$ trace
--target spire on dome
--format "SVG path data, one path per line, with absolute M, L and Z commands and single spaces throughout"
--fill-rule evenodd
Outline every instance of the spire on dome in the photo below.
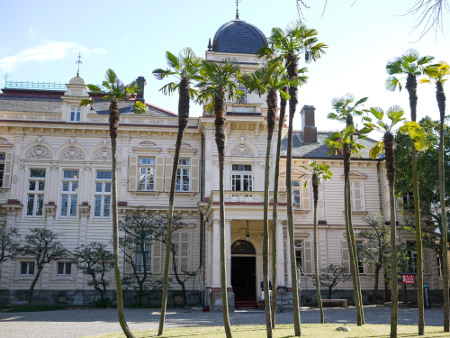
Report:
M 77 73 L 77 77 L 79 77 L 80 64 L 82 63 L 81 58 L 81 54 L 79 51 L 78 60 L 77 59 L 76 64 L 78 64 Z
M 236 4 L 236 19 L 239 19 L 239 11 L 238 6 L 241 1 L 242 0 L 235 0 Z

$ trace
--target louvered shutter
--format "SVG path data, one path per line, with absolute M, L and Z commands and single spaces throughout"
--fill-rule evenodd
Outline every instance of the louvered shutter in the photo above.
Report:
M 308 181 L 304 187 L 304 182 L 300 182 L 302 183 L 301 192 L 302 190 L 301 199 L 302 199 L 301 202 L 302 203 L 301 208 L 303 210 L 310 210 L 310 184 Z
M 3 188 L 9 188 L 10 186 L 12 171 L 13 161 L 13 153 L 11 152 L 7 152 L 5 155 L 5 162 L 3 180 Z
M 191 178 L 190 176 L 191 182 L 191 191 L 194 192 L 198 192 L 200 191 L 199 186 L 200 172 L 199 163 L 199 159 L 197 158 L 191 158 Z
M 305 258 L 304 262 L 305 274 L 311 274 L 313 269 L 312 268 L 312 248 L 311 241 L 304 241 L 305 246 L 304 250 Z
M 359 211 L 363 210 L 362 195 L 362 182 L 351 182 L 351 194 L 352 210 L 355 211 Z
M 129 174 L 128 172 L 129 180 L 129 191 L 136 191 L 137 189 L 137 181 L 138 161 L 138 157 L 136 156 L 130 156 L 129 159 Z
M 164 158 L 160 157 L 157 157 L 156 160 L 156 191 L 163 191 L 164 175 Z
M 347 242 L 346 240 L 342 240 L 342 262 L 343 265 L 349 274 L 351 272 L 350 267 L 350 261 L 348 249 Z
M 431 265 L 430 254 L 430 250 L 426 248 L 424 248 L 423 253 L 423 259 L 424 273 L 427 274 L 431 274 Z
M 152 272 L 153 274 L 157 274 L 161 273 L 161 258 L 162 254 L 161 253 L 161 249 L 162 245 L 160 241 L 155 241 L 153 242 L 152 265 Z

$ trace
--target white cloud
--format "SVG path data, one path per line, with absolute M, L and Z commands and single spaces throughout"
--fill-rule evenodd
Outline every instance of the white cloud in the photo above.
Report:
M 12 71 L 21 64 L 34 61 L 43 62 L 65 59 L 81 52 L 82 56 L 85 56 L 91 54 L 104 54 L 107 52 L 103 49 L 89 49 L 75 42 L 53 41 L 45 41 L 38 46 L 29 48 L 22 51 L 15 55 L 5 57 L 0 59 L 0 68 L 7 72 Z

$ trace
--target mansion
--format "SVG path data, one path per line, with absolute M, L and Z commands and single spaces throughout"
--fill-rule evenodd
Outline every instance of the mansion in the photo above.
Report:
M 0 208 L 4 215 L 4 221 L 0 226 L 17 229 L 23 239 L 32 228 L 41 227 L 59 234 L 59 239 L 68 253 L 67 258 L 47 264 L 36 286 L 36 294 L 70 305 L 90 305 L 95 292 L 84 275 L 71 262 L 74 249 L 94 241 L 102 242 L 112 248 L 111 191 L 111 152 L 108 117 L 109 102 L 97 100 L 90 106 L 80 106 L 81 101 L 90 97 L 84 80 L 78 75 L 61 87 L 40 88 L 30 85 L 7 82 L 0 95 Z M 227 103 L 227 136 L 224 177 L 225 195 L 226 260 L 228 275 L 228 289 L 232 308 L 242 302 L 256 302 L 260 296 L 262 276 L 263 203 L 265 154 L 267 130 L 265 98 L 252 93 L 236 101 Z M 220 310 L 219 182 L 218 155 L 215 142 L 213 116 L 204 113 L 199 117 L 191 117 L 184 135 L 181 152 L 174 213 L 180 216 L 185 225 L 174 238 L 179 250 L 176 256 L 177 264 L 188 271 L 198 271 L 197 276 L 186 283 L 191 303 Z M 303 106 L 300 112 L 302 129 L 294 132 L 292 169 L 296 260 L 301 272 L 301 289 L 315 299 L 313 281 L 313 204 L 309 173 L 302 168 L 312 160 L 330 165 L 333 178 L 320 184 L 318 212 L 319 265 L 323 267 L 333 264 L 349 266 L 344 216 L 343 179 L 344 170 L 342 154 L 330 155 L 323 141 L 327 135 L 316 122 L 325 118 L 327 112 L 316 112 L 314 106 Z M 167 213 L 178 120 L 177 115 L 146 102 L 147 114 L 139 115 L 133 113 L 134 100 L 120 102 L 121 117 L 117 142 L 118 209 L 120 217 L 142 207 L 161 215 Z M 354 158 L 351 165 L 352 215 L 356 236 L 360 230 L 369 228 L 362 218 L 369 213 L 380 213 L 389 221 L 388 191 L 383 158 L 375 160 L 369 158 L 368 152 L 374 141 L 365 139 L 366 146 L 361 157 Z M 259 28 L 236 18 L 220 26 L 204 55 L 207 60 L 218 61 L 231 57 L 239 61 L 242 72 L 250 72 L 261 66 L 262 62 L 256 55 L 256 50 L 268 42 Z M 279 197 L 278 221 L 269 225 L 277 231 L 277 285 L 292 290 L 287 222 L 287 201 L 285 189 L 286 167 L 286 138 L 283 140 L 279 191 L 274 192 L 271 179 L 270 197 L 277 193 Z M 19 294 L 28 289 L 36 271 L 31 257 L 19 256 L 0 265 L 0 305 L 21 304 L 27 299 Z M 432 290 L 440 290 L 436 253 L 424 248 L 424 280 Z M 162 277 L 165 246 L 155 242 L 148 247 L 149 267 L 153 279 Z M 365 301 L 372 292 L 374 281 L 374 266 L 360 261 L 359 270 Z M 277 137 L 273 136 L 270 172 L 273 179 Z M 351 294 L 352 284 L 350 280 L 336 287 Z M 122 274 L 130 274 L 129 267 L 122 261 Z M 414 242 L 414 235 L 404 233 L 403 239 Z M 181 289 L 174 281 L 171 292 Z M 380 275 L 380 290 L 384 282 Z M 144 100 L 142 92 L 137 99 Z M 283 138 L 288 133 L 284 127 Z

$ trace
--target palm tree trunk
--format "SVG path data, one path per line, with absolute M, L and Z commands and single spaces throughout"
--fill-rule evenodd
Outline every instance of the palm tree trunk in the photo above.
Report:
M 272 337 L 272 324 L 271 303 L 269 281 L 269 205 L 270 163 L 271 145 L 275 121 L 276 100 L 277 102 L 276 92 L 272 89 L 267 96 L 268 111 L 267 118 L 268 128 L 266 149 L 265 168 L 264 197 L 264 223 L 263 254 L 263 279 L 264 287 L 265 307 L 266 325 L 267 337 Z
M 354 291 L 354 295 L 357 318 L 357 325 L 360 326 L 364 324 L 364 316 L 362 307 L 362 303 L 359 280 L 359 273 L 357 261 L 357 257 L 356 244 L 353 226 L 352 224 L 351 207 L 350 180 L 350 167 L 351 145 L 347 144 L 343 144 L 344 162 L 344 192 L 345 214 L 346 232 L 348 249 L 350 260 L 350 266 L 352 277 Z
M 297 93 L 298 89 L 295 85 L 289 88 L 290 99 L 289 104 L 289 117 L 288 140 L 286 166 L 286 177 L 287 199 L 287 205 L 288 227 L 290 246 L 291 271 L 292 281 L 293 312 L 294 328 L 295 336 L 301 336 L 301 330 L 300 325 L 301 325 L 299 305 L 299 298 L 298 281 L 295 248 L 293 211 L 292 204 L 292 151 L 293 129 L 293 124 L 294 116 L 297 104 Z M 297 56 L 289 53 L 287 61 L 287 69 L 290 79 L 296 78 L 298 75 L 297 62 Z
M 225 124 L 226 120 L 225 115 L 225 104 L 224 102 L 225 94 L 222 89 L 221 94 L 215 97 L 215 138 L 217 146 L 219 158 L 219 171 L 220 177 L 219 181 L 220 189 L 220 251 L 221 273 L 221 290 L 222 308 L 224 327 L 227 338 L 231 338 L 232 336 L 230 320 L 229 319 L 227 283 L 226 260 L 226 249 L 225 236 L 225 216 L 224 193 L 224 167 L 225 145 L 226 138 L 225 129 Z
M 418 335 L 424 335 L 424 328 L 425 324 L 424 317 L 423 283 L 423 264 L 422 245 L 421 224 L 419 190 L 417 167 L 417 160 L 416 149 L 413 141 L 411 141 L 412 171 L 413 183 L 414 208 L 416 239 L 417 267 L 417 294 L 418 316 Z M 417 118 L 416 114 L 417 104 L 417 86 L 416 75 L 409 73 L 407 77 L 406 87 L 409 94 L 409 98 L 411 114 L 411 120 L 415 122 Z
M 292 202 L 292 181 L 291 177 L 292 167 L 292 149 L 293 127 L 293 120 L 295 109 L 292 109 L 290 104 L 288 138 L 286 172 L 287 205 L 288 227 L 290 247 L 291 272 L 292 280 L 293 313 L 293 315 L 295 336 L 301 336 L 300 322 L 299 300 L 298 279 L 297 272 L 295 248 L 294 231 L 294 226 Z M 291 94 L 291 102 L 293 96 Z M 289 91 L 292 92 L 292 87 Z
M 384 137 L 386 160 L 387 177 L 389 188 L 390 221 L 391 233 L 390 232 L 391 258 L 391 324 L 390 337 L 397 337 L 398 315 L 398 275 L 397 248 L 396 239 L 397 235 L 396 230 L 396 219 L 395 196 L 394 192 L 395 174 L 396 169 L 395 166 L 395 155 L 394 150 L 395 146 L 394 136 L 390 133 L 386 133 Z
M 442 259 L 443 275 L 444 313 L 444 332 L 449 332 L 449 289 L 448 266 L 448 228 L 445 195 L 445 169 L 444 146 L 444 136 L 445 114 L 445 103 L 446 99 L 442 82 L 438 81 L 436 84 L 436 96 L 440 113 L 440 132 L 439 155 L 439 189 L 441 209 L 442 229 Z
M 280 96 L 280 109 L 278 129 L 277 142 L 276 156 L 275 161 L 274 184 L 273 206 L 272 227 L 272 283 L 273 287 L 272 294 L 272 326 L 275 330 L 276 324 L 277 298 L 277 240 L 278 206 L 279 172 L 281 152 L 282 133 L 284 122 L 286 108 L 287 102 Z M 282 91 L 287 92 L 287 87 L 284 87 Z
M 158 335 L 162 335 L 164 330 L 165 316 L 167 307 L 168 291 L 168 285 L 170 261 L 171 250 L 169 249 L 172 245 L 173 225 L 173 219 L 174 201 L 176 185 L 176 180 L 180 154 L 181 145 L 184 132 L 188 122 L 189 112 L 189 92 L 190 86 L 188 78 L 184 78 L 180 81 L 179 88 L 179 101 L 178 106 L 179 118 L 179 122 L 172 170 L 171 185 L 169 196 L 168 218 L 167 227 L 166 250 L 164 269 L 163 286 L 163 291 Z
M 313 174 L 312 181 L 313 190 L 314 206 L 314 267 L 315 271 L 316 291 L 320 314 L 320 322 L 324 325 L 324 313 L 321 294 L 319 270 L 318 253 L 317 227 L 317 216 L 318 194 L 318 190 L 319 182 L 317 174 Z
M 109 114 L 110 132 L 112 155 L 112 215 L 113 237 L 114 274 L 116 287 L 117 299 L 117 312 L 120 325 L 126 337 L 130 338 L 134 337 L 128 326 L 124 315 L 123 298 L 119 260 L 119 240 L 117 197 L 116 152 L 117 147 L 116 144 L 120 114 L 118 104 L 118 100 L 114 98 L 111 102 Z

